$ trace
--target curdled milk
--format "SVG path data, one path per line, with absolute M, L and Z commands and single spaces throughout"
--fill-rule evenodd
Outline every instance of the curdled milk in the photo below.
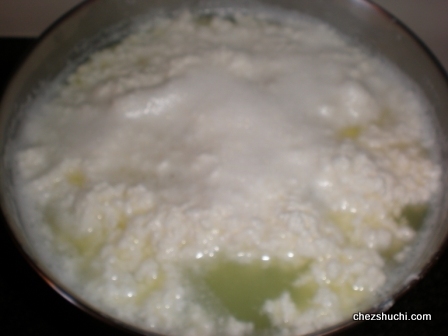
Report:
M 24 210 L 34 215 L 28 226 L 36 232 L 36 246 L 57 277 L 95 307 L 140 328 L 176 335 L 294 335 L 314 331 L 338 322 L 370 304 L 387 280 L 386 266 L 403 261 L 438 187 L 440 171 L 432 132 L 424 115 L 430 110 L 414 86 L 389 65 L 354 46 L 324 24 L 305 18 L 289 19 L 280 24 L 272 18 L 236 14 L 230 17 L 186 14 L 145 25 L 118 45 L 95 53 L 58 88 L 56 96 L 33 110 L 24 124 L 16 157 L 21 195 L 26 201 Z

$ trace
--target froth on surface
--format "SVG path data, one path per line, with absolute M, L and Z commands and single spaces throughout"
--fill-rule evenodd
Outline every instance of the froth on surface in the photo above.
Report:
M 29 115 L 23 127 L 21 148 L 17 152 L 18 180 L 28 213 L 34 212 L 33 222 L 37 244 L 47 263 L 55 266 L 58 278 L 74 287 L 79 295 L 98 308 L 139 327 L 172 334 L 199 335 L 297 334 L 309 332 L 339 322 L 355 310 L 372 302 L 387 280 L 386 263 L 402 261 L 419 227 L 411 219 L 426 211 L 439 184 L 440 169 L 434 157 L 434 141 L 424 115 L 429 109 L 415 89 L 390 66 L 355 47 L 325 25 L 305 18 L 281 23 L 246 15 L 227 17 L 183 15 L 145 26 L 116 46 L 98 52 L 76 70 L 58 90 L 56 97 Z M 226 299 L 226 283 L 246 291 L 237 278 L 250 279 L 269 278 L 278 291 L 258 293 L 264 298 L 255 314 L 236 310 Z M 233 274 L 224 283 L 218 282 L 225 274 Z M 284 285 L 280 280 L 291 277 Z

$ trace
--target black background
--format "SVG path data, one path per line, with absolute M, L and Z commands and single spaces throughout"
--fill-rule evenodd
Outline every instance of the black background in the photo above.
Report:
M 27 263 L 16 247 L 5 224 L 4 217 L 0 218 L 0 335 L 12 335 L 66 336 L 75 335 L 105 335 L 116 336 L 129 334 L 109 326 L 88 315 L 69 303 L 47 285 L 34 271 Z M 373 321 L 360 323 L 343 332 L 338 333 L 339 336 L 369 335 L 382 336 L 411 335 L 448 335 L 448 310 L 446 306 L 448 294 L 448 254 L 446 250 L 422 281 L 401 297 L 387 313 L 407 312 L 409 317 L 411 313 L 432 314 L 432 321 Z M 0 93 L 4 89 L 11 75 L 36 41 L 32 39 L 14 39 L 0 38 Z

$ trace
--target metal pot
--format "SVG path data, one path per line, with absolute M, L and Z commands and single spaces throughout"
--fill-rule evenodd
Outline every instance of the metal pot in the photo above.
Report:
M 90 304 L 76 295 L 56 278 L 37 256 L 25 225 L 25 220 L 18 206 L 19 202 L 13 181 L 11 154 L 24 111 L 29 103 L 37 99 L 47 83 L 65 75 L 83 61 L 91 52 L 118 41 L 130 31 L 132 20 L 137 17 L 169 14 L 184 8 L 199 11 L 236 6 L 249 10 L 257 4 L 252 1 L 176 0 L 91 0 L 84 3 L 62 19 L 44 35 L 12 80 L 4 95 L 0 108 L 0 145 L 2 161 L 0 167 L 1 205 L 14 237 L 25 257 L 46 282 L 65 298 L 80 308 L 108 323 L 141 334 L 152 333 L 126 324 L 93 308 Z M 291 11 L 297 11 L 317 18 L 328 23 L 376 55 L 386 58 L 419 85 L 427 100 L 432 104 L 433 112 L 430 117 L 437 133 L 443 167 L 447 167 L 448 107 L 448 80 L 442 68 L 419 40 L 395 19 L 375 5 L 363 0 L 274 0 L 258 0 L 263 4 L 271 5 Z M 446 188 L 442 188 L 443 193 L 438 200 L 437 211 L 431 215 L 431 230 L 427 230 L 421 239 L 426 243 L 416 245 L 412 253 L 413 257 L 399 269 L 397 279 L 389 284 L 370 311 L 382 311 L 388 309 L 399 296 L 424 274 L 440 252 L 448 234 L 447 215 L 448 204 Z M 321 331 L 318 334 L 332 333 L 353 324 L 351 319 Z M 444 169 L 442 184 L 447 185 L 448 169 Z

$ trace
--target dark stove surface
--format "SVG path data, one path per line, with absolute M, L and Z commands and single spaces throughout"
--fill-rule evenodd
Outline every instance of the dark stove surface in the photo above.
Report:
M 80 310 L 65 300 L 45 283 L 27 263 L 16 247 L 0 213 L 0 261 L 2 271 L 0 275 L 0 334 L 7 336 L 33 335 L 42 336 L 97 335 L 117 336 L 129 334 L 116 329 L 101 322 Z M 432 314 L 432 321 L 372 321 L 360 323 L 337 335 L 344 336 L 373 336 L 428 335 L 433 336 L 448 335 L 448 254 L 446 250 L 435 265 L 429 272 L 425 278 L 398 300 L 388 313 L 425 314 Z M 4 90 L 10 77 L 27 53 L 35 43 L 35 39 L 0 38 L 0 94 Z

